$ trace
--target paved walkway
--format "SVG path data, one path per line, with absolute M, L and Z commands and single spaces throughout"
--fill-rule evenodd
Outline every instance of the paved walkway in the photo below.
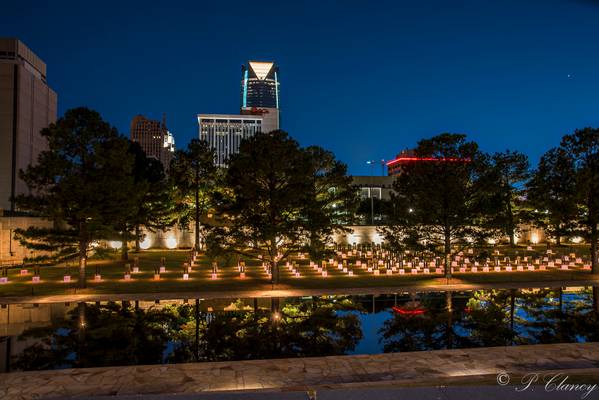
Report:
M 194 292 L 159 292 L 155 293 L 87 294 L 46 295 L 36 296 L 0 296 L 0 304 L 47 303 L 74 302 L 117 301 L 191 299 L 199 298 L 204 299 L 222 299 L 257 298 L 315 296 L 328 295 L 374 295 L 407 292 L 463 291 L 468 290 L 491 289 L 549 288 L 564 287 L 599 286 L 599 277 L 583 279 L 517 282 L 472 283 L 438 284 L 422 286 L 417 285 L 346 288 L 283 289 L 270 290 L 272 289 Z
M 437 385 L 452 379 L 473 382 L 479 377 L 495 378 L 496 374 L 505 371 L 510 374 L 556 370 L 586 370 L 599 371 L 599 343 L 581 344 L 564 344 L 433 351 L 384 354 L 228 362 L 97 368 L 23 372 L 0 374 L 0 398 L 7 400 L 48 398 L 77 396 L 157 394 L 188 394 L 221 391 L 259 390 L 294 392 L 323 388 L 362 388 L 375 384 L 413 385 L 418 384 Z

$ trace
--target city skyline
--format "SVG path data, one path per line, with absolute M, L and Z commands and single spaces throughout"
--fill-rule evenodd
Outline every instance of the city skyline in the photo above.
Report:
M 266 29 L 242 24 L 244 13 L 238 7 L 211 5 L 187 9 L 139 8 L 132 4 L 98 10 L 102 17 L 85 24 L 85 7 L 76 4 L 23 10 L 14 5 L 7 5 L 7 23 L 0 28 L 0 36 L 19 38 L 48 64 L 49 85 L 59 94 L 59 116 L 68 108 L 84 105 L 97 109 L 126 136 L 131 118 L 139 113 L 158 120 L 165 111 L 180 148 L 197 136 L 197 113 L 235 113 L 239 106 L 239 66 L 246 60 L 275 60 L 285 73 L 281 99 L 285 129 L 303 145 L 317 144 L 334 152 L 355 176 L 372 173 L 365 161 L 391 158 L 404 148 L 413 147 L 419 139 L 447 131 L 467 134 L 487 152 L 518 149 L 529 155 L 534 166 L 543 152 L 558 144 L 560 137 L 576 128 L 599 125 L 599 101 L 594 94 L 599 81 L 597 27 L 594 22 L 599 14 L 599 7 L 591 1 L 481 4 L 472 1 L 450 6 L 439 2 L 417 5 L 408 3 L 388 4 L 384 7 L 367 7 L 350 1 L 344 9 L 328 3 L 309 6 L 276 5 L 264 8 L 273 34 Z M 232 30 L 213 34 L 217 21 L 205 20 L 203 24 L 191 24 L 196 17 L 227 13 Z M 149 30 L 142 22 L 159 16 L 165 20 L 164 28 Z M 139 55 L 152 56 L 152 63 L 138 64 Z M 159 55 L 175 53 L 177 62 Z M 297 30 L 307 20 L 309 29 Z M 27 17 L 31 24 L 17 23 Z M 145 82 L 152 81 L 151 93 Z M 136 17 L 128 19 L 134 8 Z

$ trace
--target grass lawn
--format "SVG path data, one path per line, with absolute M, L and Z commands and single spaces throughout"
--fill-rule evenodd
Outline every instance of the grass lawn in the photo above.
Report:
M 182 279 L 182 263 L 187 259 L 189 252 L 181 250 L 151 250 L 130 255 L 139 257 L 140 273 L 132 274 L 130 282 L 123 279 L 125 269 L 117 254 L 111 260 L 89 260 L 87 271 L 88 285 L 87 289 L 77 289 L 78 268 L 74 265 L 68 269 L 73 281 L 69 283 L 63 283 L 64 265 L 40 268 L 41 283 L 32 283 L 32 269 L 28 275 L 20 276 L 18 268 L 9 270 L 9 283 L 0 284 L 0 296 L 35 296 L 69 294 L 87 294 L 181 292 L 206 292 L 268 290 L 272 288 L 267 275 L 256 261 L 248 261 L 246 269 L 246 279 L 241 279 L 235 266 L 221 266 L 216 281 L 210 278 L 211 268 L 208 264 L 208 260 L 202 257 L 192 269 L 187 282 Z M 328 267 L 329 276 L 325 278 L 309 267 L 304 259 L 299 269 L 302 276 L 296 277 L 282 265 L 280 272 L 280 282 L 276 289 L 362 288 L 404 286 L 424 287 L 446 284 L 446 279 L 438 275 L 410 274 L 402 275 L 396 274 L 375 276 L 364 269 L 354 268 L 354 276 L 350 276 L 335 268 Z M 452 284 L 464 283 L 468 284 L 493 283 L 535 282 L 592 279 L 590 271 L 572 270 L 548 270 L 550 271 L 501 272 L 453 274 Z M 167 272 L 162 274 L 159 281 L 153 279 L 155 267 L 159 266 L 161 257 L 166 257 Z M 96 267 L 103 278 L 101 282 L 93 282 Z M 571 251 L 566 247 L 561 249 L 566 255 Z M 526 255 L 523 247 L 519 254 Z M 576 249 L 578 254 L 583 253 L 582 249 Z

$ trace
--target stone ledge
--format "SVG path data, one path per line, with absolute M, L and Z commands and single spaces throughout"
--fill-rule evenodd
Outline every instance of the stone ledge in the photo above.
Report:
M 0 374 L 0 398 L 22 400 L 55 397 L 155 394 L 188 394 L 219 391 L 271 390 L 293 390 L 317 387 L 357 387 L 379 385 L 418 385 L 468 379 L 486 379 L 503 371 L 515 374 L 556 370 L 581 371 L 592 371 L 599 366 L 599 343 L 579 343 L 505 347 L 500 347 L 363 355 L 284 359 L 135 366 L 19 372 Z

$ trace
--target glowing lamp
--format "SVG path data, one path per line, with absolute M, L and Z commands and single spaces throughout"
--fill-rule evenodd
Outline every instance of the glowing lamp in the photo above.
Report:
M 122 242 L 120 241 L 111 241 L 110 240 L 109 245 L 112 249 L 120 249 L 122 246 Z
M 152 243 L 151 239 L 147 236 L 146 236 L 142 242 L 140 244 L 140 248 L 145 250 L 150 248 Z
M 537 244 L 539 242 L 539 238 L 537 234 L 535 233 L 534 232 L 531 236 L 531 239 L 530 239 L 533 244 Z
M 166 239 L 166 247 L 169 249 L 173 249 L 177 247 L 177 242 L 176 238 L 171 236 Z

